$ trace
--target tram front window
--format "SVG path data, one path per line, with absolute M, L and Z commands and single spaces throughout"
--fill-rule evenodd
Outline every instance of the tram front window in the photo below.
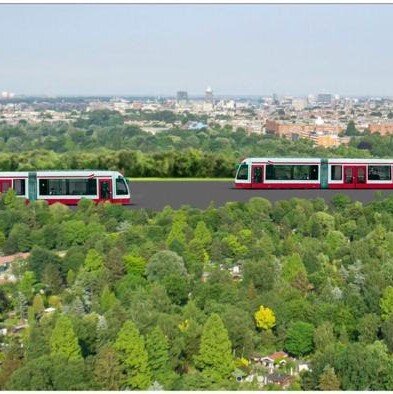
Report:
M 128 190 L 127 185 L 124 178 L 122 177 L 118 177 L 116 180 L 116 194 L 119 195 L 128 195 Z
M 248 165 L 246 164 L 241 164 L 239 167 L 236 178 L 238 180 L 248 180 Z

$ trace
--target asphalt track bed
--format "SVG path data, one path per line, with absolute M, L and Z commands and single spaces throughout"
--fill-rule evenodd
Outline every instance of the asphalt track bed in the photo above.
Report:
M 221 206 L 228 202 L 235 201 L 247 202 L 251 197 L 262 197 L 274 202 L 280 200 L 287 200 L 294 197 L 307 199 L 324 198 L 328 203 L 336 194 L 343 194 L 347 195 L 354 201 L 360 201 L 364 203 L 371 201 L 378 195 L 386 197 L 392 194 L 393 190 L 248 190 L 234 189 L 232 182 L 215 181 L 203 182 L 205 181 L 187 182 L 176 181 L 160 182 L 149 181 L 137 182 L 130 182 L 132 203 L 131 208 L 145 208 L 155 210 L 161 210 L 168 205 L 175 209 L 179 208 L 183 205 L 189 205 L 193 207 L 203 209 L 207 208 L 213 200 L 216 206 Z

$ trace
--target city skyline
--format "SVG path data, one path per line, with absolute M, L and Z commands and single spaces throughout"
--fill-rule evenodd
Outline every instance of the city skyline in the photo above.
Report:
M 200 5 L 16 5 L 0 4 L 3 20 L 0 27 L 1 55 L 0 90 L 29 95 L 82 96 L 97 95 L 150 95 L 175 96 L 177 91 L 184 90 L 191 96 L 203 95 L 207 86 L 211 86 L 216 96 L 264 96 L 272 94 L 299 96 L 323 92 L 352 96 L 391 96 L 393 57 L 389 52 L 393 39 L 389 33 L 389 24 L 393 14 L 392 5 Z

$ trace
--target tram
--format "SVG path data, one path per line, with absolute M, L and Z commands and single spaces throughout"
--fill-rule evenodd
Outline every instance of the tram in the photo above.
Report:
M 81 170 L 77 171 L 47 171 L 25 172 L 0 172 L 0 192 L 3 193 L 10 189 L 14 189 L 18 197 L 23 198 L 27 201 L 44 200 L 51 204 L 58 202 L 68 205 L 75 205 L 82 199 L 89 199 L 95 202 L 102 202 L 107 201 L 114 203 L 126 205 L 131 203 L 131 198 L 129 188 L 125 178 L 119 172 L 111 171 Z
M 246 158 L 239 165 L 236 175 L 235 188 L 244 189 L 393 189 L 392 174 L 393 159 L 355 159 L 335 158 L 331 159 L 311 158 Z

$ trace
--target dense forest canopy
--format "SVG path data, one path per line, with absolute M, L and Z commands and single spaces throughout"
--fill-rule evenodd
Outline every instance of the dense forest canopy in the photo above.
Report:
M 205 211 L 186 206 L 177 211 L 167 207 L 161 213 L 107 204 L 96 205 L 84 199 L 74 211 L 60 204 L 49 206 L 43 201 L 26 205 L 9 191 L 0 198 L 0 247 L 4 254 L 27 252 L 31 255 L 24 261 L 15 261 L 9 268 L 18 280 L 0 285 L 1 326 L 8 329 L 8 334 L 0 336 L 0 388 L 18 390 L 159 389 L 258 389 L 258 382 L 244 377 L 267 372 L 252 361 L 255 354 L 268 355 L 274 352 L 285 352 L 294 360 L 303 360 L 311 367 L 291 380 L 291 389 L 312 389 L 393 390 L 393 198 L 378 199 L 366 205 L 350 201 L 347 196 L 337 195 L 329 207 L 322 199 L 309 200 L 295 199 L 273 203 L 261 198 L 253 198 L 247 203 L 234 202 L 218 208 L 212 205 Z M 288 374 L 294 363 L 276 367 L 283 374 Z M 276 389 L 281 387 L 269 382 L 264 389 Z
M 168 121 L 169 114 L 182 124 L 190 119 L 205 120 L 193 115 L 176 115 L 169 111 L 164 111 L 157 113 L 133 113 L 124 117 L 113 111 L 94 111 L 85 114 L 72 124 L 62 123 L 51 124 L 44 122 L 34 125 L 25 123 L 14 126 L 0 124 L 0 171 L 7 171 L 45 169 L 77 169 L 86 168 L 120 170 L 128 177 L 233 177 L 237 164 L 245 157 L 275 157 L 279 156 L 306 157 L 392 157 L 393 137 L 367 134 L 353 136 L 349 145 L 326 149 L 314 146 L 312 141 L 304 139 L 293 141 L 268 135 L 250 134 L 241 129 L 233 130 L 231 126 L 221 127 L 215 123 L 199 131 L 185 129 L 183 126 L 175 126 L 167 131 L 161 131 L 154 134 L 143 130 L 135 124 L 125 124 L 124 120 L 143 118 Z
M 184 205 L 179 211 L 168 207 L 158 212 L 82 200 L 74 210 L 60 204 L 48 205 L 43 200 L 27 204 L 10 190 L 0 196 L 0 390 L 122 390 L 126 389 L 211 390 L 265 390 L 286 388 L 293 390 L 393 390 L 393 197 L 378 195 L 374 201 L 365 205 L 338 193 L 328 206 L 323 199 L 305 200 L 296 198 L 272 203 L 262 198 L 252 198 L 248 203 L 234 202 L 216 208 L 213 202 L 205 211 Z M 393 146 L 393 137 L 353 132 L 349 146 L 332 149 L 315 148 L 309 140 L 292 141 L 213 125 L 199 131 L 185 130 L 188 120 L 207 121 L 192 115 L 175 115 L 168 112 L 144 114 L 133 110 L 124 117 L 112 111 L 84 113 L 75 123 L 0 125 L 0 170 L 69 169 L 83 168 L 120 170 L 127 176 L 232 177 L 237 163 L 246 156 L 390 157 Z M 170 130 L 152 134 L 124 121 L 176 122 Z

